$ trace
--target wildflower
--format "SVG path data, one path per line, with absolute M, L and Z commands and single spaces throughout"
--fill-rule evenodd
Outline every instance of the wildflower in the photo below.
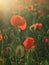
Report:
M 28 10 L 33 11 L 34 9 L 34 7 L 33 6 L 29 6 L 28 9 Z
M 42 23 L 36 23 L 32 25 L 34 26 L 34 27 L 38 29 L 41 29 L 42 27 Z
M 26 29 L 26 25 L 27 25 L 26 21 L 22 16 L 14 15 L 16 16 L 12 16 L 11 20 L 11 24 L 12 26 L 16 26 L 21 30 L 22 30 Z
M 38 14 L 40 17 L 44 16 L 44 12 L 40 10 L 39 9 Z
M 44 40 L 47 45 L 49 42 L 47 37 L 45 36 L 44 35 Z
M 3 37 L 2 38 L 2 34 L 0 34 L 0 41 L 2 41 Z
M 26 50 L 27 50 L 31 49 L 34 44 L 34 38 L 30 37 L 29 37 L 25 39 L 23 43 L 24 46 Z
M 25 9 L 25 6 L 24 5 L 20 5 L 19 8 L 21 10 Z

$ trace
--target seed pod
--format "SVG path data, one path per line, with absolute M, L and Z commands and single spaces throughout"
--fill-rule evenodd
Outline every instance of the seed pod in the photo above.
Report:
M 16 55 L 18 58 L 22 58 L 24 55 L 25 51 L 23 46 L 21 45 L 20 45 L 16 47 Z

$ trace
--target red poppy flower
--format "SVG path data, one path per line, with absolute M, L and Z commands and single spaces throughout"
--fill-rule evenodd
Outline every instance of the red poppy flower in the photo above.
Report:
M 45 36 L 44 35 L 44 40 L 47 45 L 49 42 L 47 37 Z
M 19 8 L 21 10 L 25 9 L 25 6 L 24 5 L 20 5 Z
M 33 26 L 39 29 L 43 28 L 42 27 L 42 24 L 40 23 L 36 23 L 32 25 L 35 25 Z
M 0 34 L 0 41 L 2 41 L 3 37 L 2 38 L 2 34 Z
M 26 28 L 26 24 L 27 26 L 26 21 L 22 16 L 17 16 L 19 15 L 15 16 L 12 16 L 11 20 L 11 24 L 12 26 L 16 26 L 21 30 L 27 29 Z
M 32 49 L 32 47 L 34 44 L 34 38 L 30 37 L 29 37 L 27 38 L 26 38 L 23 44 L 26 50 L 29 50 L 31 47 Z
M 44 12 L 40 10 L 39 9 L 38 14 L 40 17 L 44 16 Z
M 33 11 L 34 9 L 34 7 L 33 6 L 29 6 L 28 9 L 28 10 Z

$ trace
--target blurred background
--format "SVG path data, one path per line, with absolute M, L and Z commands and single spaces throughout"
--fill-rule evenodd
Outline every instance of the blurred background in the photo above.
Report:
M 49 0 L 0 0 L 0 65 L 49 65 Z M 22 30 L 17 27 L 18 26 L 12 26 L 11 24 L 11 20 L 12 16 L 15 16 L 13 15 L 18 16 L 16 15 L 20 16 L 26 20 L 27 25 L 25 30 Z M 23 43 L 27 37 L 31 37 L 35 39 L 35 42 L 34 43 L 36 47 L 32 48 L 28 50 L 26 50 L 23 44 Z M 34 29 L 34 27 L 32 25 L 36 23 L 40 23 L 42 24 L 42 28 L 40 29 Z

